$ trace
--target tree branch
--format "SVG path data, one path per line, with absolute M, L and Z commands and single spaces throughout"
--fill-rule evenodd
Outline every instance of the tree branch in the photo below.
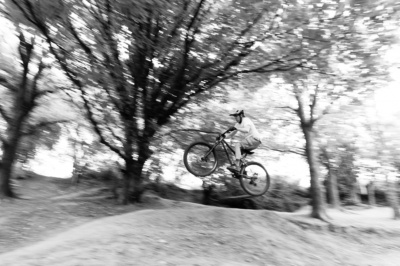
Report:
M 44 121 L 39 123 L 35 125 L 30 125 L 28 129 L 24 132 L 22 134 L 23 136 L 27 136 L 34 135 L 36 131 L 37 131 L 48 126 L 49 126 L 62 123 L 67 123 L 71 121 L 69 120 L 58 120 L 56 121 Z
M 300 67 L 303 69 L 308 69 L 313 71 L 314 72 L 325 75 L 330 76 L 336 77 L 339 75 L 332 73 L 334 72 L 330 72 L 324 71 L 314 67 L 310 67 L 303 65 Z
M 194 25 L 200 13 L 201 9 L 203 5 L 206 1 L 207 0 L 200 0 L 200 1 L 197 6 L 195 10 L 191 20 L 188 26 L 187 27 L 187 35 L 185 36 L 188 36 L 190 31 Z
M 222 82 L 240 74 L 253 73 L 261 73 L 278 72 L 282 71 L 282 72 L 291 70 L 297 67 L 301 67 L 303 63 L 297 63 L 290 66 L 280 66 L 273 68 L 268 68 L 276 64 L 281 60 L 277 60 L 261 66 L 259 66 L 254 68 L 248 69 L 239 70 L 231 73 L 229 73 L 218 79 L 212 80 L 210 84 L 209 82 L 206 87 L 212 87 Z M 292 59 L 295 60 L 299 60 L 297 59 Z
M 109 123 L 105 123 L 106 128 L 110 131 L 112 136 L 113 136 L 113 138 L 117 139 L 120 143 L 124 143 L 124 141 L 117 135 L 115 133 L 111 127 L 110 127 Z
M 208 88 L 209 88 L 213 87 L 222 82 L 240 74 L 245 73 L 250 73 L 254 72 L 261 73 L 273 72 L 286 71 L 290 70 L 299 66 L 303 63 L 298 63 L 298 64 L 290 66 L 291 67 L 279 67 L 272 69 L 266 70 L 262 72 L 258 71 L 254 71 L 254 69 L 249 69 L 236 71 L 218 79 L 214 79 L 210 78 L 203 86 L 196 86 L 198 90 L 194 90 L 191 94 L 185 95 L 185 96 L 180 102 L 175 104 L 173 108 L 173 109 L 170 110 L 169 114 L 172 115 L 178 110 L 184 106 L 195 96 L 201 93 Z M 256 70 L 259 68 L 255 68 Z
M 0 85 L 4 86 L 5 88 L 9 90 L 13 93 L 16 93 L 18 90 L 18 88 L 11 83 L 10 83 L 6 77 L 8 75 L 12 76 L 13 74 L 6 71 L 2 71 L 7 74 L 3 75 L 5 76 L 1 75 L 4 73 L 0 73 Z
M 315 106 L 316 108 L 318 94 L 319 90 L 319 86 L 321 85 L 317 84 L 316 87 L 314 94 L 312 98 L 312 101 L 310 107 L 310 117 L 312 121 L 314 120 L 315 110 Z
M 295 97 L 297 101 L 298 105 L 298 110 L 297 114 L 300 119 L 300 121 L 302 129 L 306 128 L 307 127 L 312 126 L 312 121 L 308 118 L 307 117 L 305 113 L 303 100 L 302 98 L 302 94 L 297 87 L 296 89 L 295 87 Z
M 181 12 L 180 12 L 176 15 L 174 20 L 175 22 L 172 28 L 168 34 L 166 34 L 166 39 L 161 44 L 159 48 L 160 55 L 159 57 L 161 65 L 165 65 L 167 62 L 169 49 L 166 49 L 166 45 L 170 45 L 170 43 L 173 43 L 173 38 L 181 36 L 179 34 L 179 29 L 183 24 L 185 18 L 184 14 L 187 12 L 190 5 L 191 0 L 186 0 L 183 5 Z M 162 54 L 160 53 L 164 53 L 164 55 Z
M 11 122 L 11 118 L 8 116 L 6 112 L 0 104 L 0 114 L 3 118 L 8 124 Z
M 116 147 L 106 140 L 100 128 L 98 121 L 94 118 L 94 114 L 92 111 L 92 109 L 88 100 L 86 97 L 87 97 L 86 91 L 81 87 L 79 87 L 79 89 L 81 93 L 81 97 L 84 103 L 85 108 L 88 114 L 88 118 L 94 128 L 95 132 L 96 132 L 100 139 L 100 142 L 105 145 L 120 156 L 121 158 L 125 160 L 126 156 Z
M 29 1 L 25 1 L 25 2 L 29 9 L 30 14 L 34 17 L 29 20 L 34 24 L 35 24 L 44 35 L 48 43 L 49 43 L 50 49 L 54 55 L 64 71 L 68 77 L 77 87 L 81 93 L 81 98 L 83 99 L 85 108 L 88 114 L 89 120 L 93 126 L 95 131 L 99 137 L 101 143 L 105 145 L 120 156 L 121 158 L 125 159 L 126 156 L 117 148 L 107 141 L 103 135 L 100 129 L 99 124 L 95 119 L 89 102 L 86 98 L 86 93 L 81 82 L 78 78 L 78 74 L 69 67 L 66 62 L 55 49 L 54 45 L 58 46 L 50 35 L 44 23 L 40 19 L 35 16 L 35 13 L 31 4 Z M 14 0 L 12 0 L 25 14 L 27 12 Z M 77 34 L 75 37 L 79 37 Z M 87 49 L 86 52 L 90 52 Z M 29 14 L 26 15 L 29 16 Z
M 210 131 L 194 129 L 181 129 L 179 130 L 175 130 L 169 131 L 169 132 L 162 135 L 163 136 L 169 135 L 174 133 L 185 132 L 196 132 L 208 134 L 220 134 L 220 132 Z
M 0 85 L 2 85 L 6 87 L 7 87 L 8 83 L 9 84 L 6 78 L 2 76 L 0 76 Z
M 330 110 L 333 103 L 331 103 L 331 105 L 329 107 L 325 108 L 323 112 L 319 116 L 315 117 L 313 117 L 311 121 L 313 124 L 320 120 L 322 117 L 330 113 Z
M 32 106 L 33 105 L 34 105 L 36 100 L 49 93 L 50 93 L 54 92 L 50 90 L 38 91 L 37 88 L 37 83 L 41 76 L 43 71 L 46 67 L 43 62 L 44 61 L 40 61 L 39 66 L 38 72 L 35 75 L 33 80 L 32 89 L 32 97 L 30 102 Z
M 73 25 L 70 19 L 68 17 L 67 22 L 68 28 L 73 36 L 80 46 L 88 56 L 92 61 L 95 57 L 91 49 L 83 40 L 79 35 L 77 31 Z
M 243 43 L 239 43 L 239 40 L 245 36 L 258 22 L 263 16 L 265 9 L 262 10 L 262 11 L 258 13 L 252 21 L 243 29 L 240 32 L 232 42 L 228 45 L 227 46 L 228 48 L 222 53 L 221 57 L 216 59 L 215 61 L 210 63 L 206 63 L 202 68 L 202 69 L 212 67 L 225 60 L 238 45 L 242 45 L 241 52 L 242 53 L 244 53 L 246 49 L 247 50 L 253 45 L 254 41 Z M 227 69 L 227 66 L 233 64 L 237 64 L 238 62 L 237 63 L 238 56 L 236 56 L 228 63 L 227 63 L 223 69 Z
M 287 109 L 292 112 L 296 114 L 298 113 L 299 109 L 297 108 L 295 108 L 287 106 L 277 106 L 279 107 L 275 107 L 273 108 L 283 109 Z
M 7 142 L 5 138 L 1 135 L 0 136 L 0 144 L 2 144 L 2 146 L 1 146 L 0 147 L 0 148 L 4 148 L 2 147 L 3 146 L 7 144 Z
M 293 153 L 301 156 L 305 156 L 305 151 L 302 149 L 300 149 L 304 151 L 299 151 L 288 149 L 280 149 L 278 148 L 266 147 L 270 150 L 279 152 L 284 153 Z

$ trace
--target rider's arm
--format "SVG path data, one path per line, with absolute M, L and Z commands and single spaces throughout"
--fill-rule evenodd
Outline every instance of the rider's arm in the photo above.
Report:
M 225 138 L 230 138 L 234 137 L 237 133 L 237 131 L 238 133 L 237 128 L 239 124 L 237 123 L 228 130 L 233 130 L 225 136 L 227 137 Z
M 249 133 L 251 128 L 250 124 L 249 124 L 246 119 L 241 125 L 237 125 L 235 126 L 237 130 L 238 131 L 234 131 L 236 132 L 239 131 L 243 133 Z
M 233 138 L 237 133 L 239 131 L 235 130 L 234 131 L 230 133 L 225 137 L 227 138 L 230 139 L 228 138 Z

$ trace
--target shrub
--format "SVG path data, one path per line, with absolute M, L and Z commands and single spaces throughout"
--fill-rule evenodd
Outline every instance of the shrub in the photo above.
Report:
M 263 196 L 254 200 L 259 208 L 271 210 L 289 212 L 293 212 L 308 204 L 310 200 L 309 193 L 303 188 L 302 188 L 296 184 L 286 181 L 282 178 L 274 178 L 274 182 L 272 183 L 270 188 L 268 192 Z

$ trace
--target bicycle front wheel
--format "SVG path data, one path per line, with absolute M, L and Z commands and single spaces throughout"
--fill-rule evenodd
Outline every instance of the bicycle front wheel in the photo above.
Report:
M 186 148 L 184 155 L 184 162 L 185 166 L 189 172 L 196 176 L 202 177 L 207 176 L 214 172 L 217 167 L 217 158 L 215 150 L 210 144 L 203 142 L 195 142 Z
M 256 196 L 260 196 L 264 194 L 268 191 L 270 184 L 270 177 L 268 173 L 264 167 L 260 163 L 254 162 L 249 162 L 246 166 L 242 167 L 240 174 L 240 184 L 244 191 L 250 195 Z

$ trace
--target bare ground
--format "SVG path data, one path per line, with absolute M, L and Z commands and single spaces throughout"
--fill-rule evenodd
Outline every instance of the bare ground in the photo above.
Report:
M 13 202 L 1 202 L 0 207 L 0 265 L 173 265 L 329 265 L 399 265 L 400 257 L 400 222 L 392 220 L 390 209 L 384 208 L 360 209 L 342 211 L 328 210 L 328 214 L 333 218 L 331 225 L 308 217 L 309 210 L 304 209 L 296 213 L 279 213 L 268 211 L 231 209 L 205 206 L 192 203 L 167 200 L 148 194 L 145 203 L 137 205 L 121 206 L 103 197 L 101 191 L 86 187 L 83 191 L 51 180 L 43 179 L 24 182 L 24 195 L 29 196 L 30 200 L 17 200 Z

